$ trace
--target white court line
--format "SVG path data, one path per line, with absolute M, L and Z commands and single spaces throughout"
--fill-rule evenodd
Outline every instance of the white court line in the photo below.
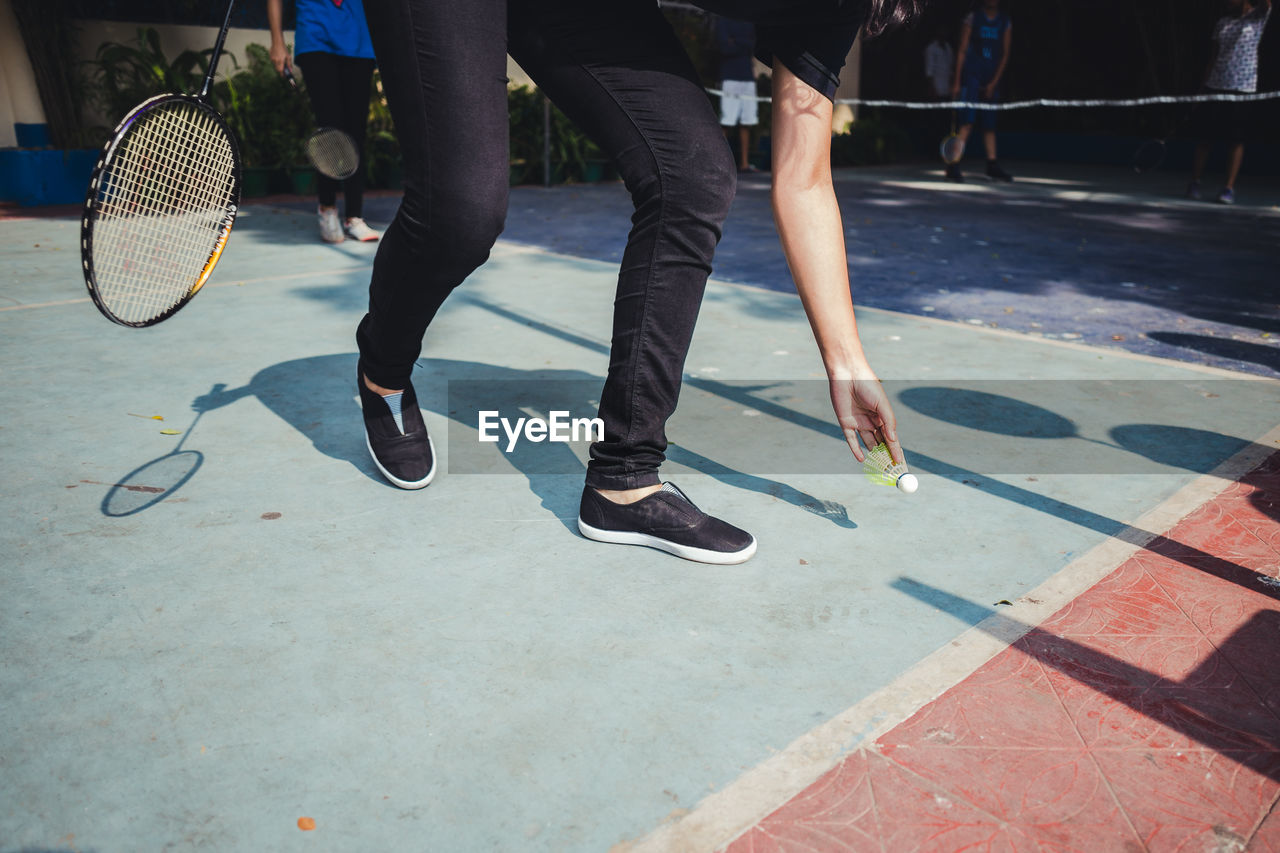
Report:
M 1207 474 L 1201 476 L 1140 517 L 1133 525 L 1084 554 L 1016 602 L 961 633 L 959 637 L 914 665 L 891 683 L 801 737 L 718 792 L 703 799 L 686 815 L 658 827 L 640 840 L 615 844 L 610 853 L 707 853 L 721 849 L 803 791 L 855 750 L 874 747 L 875 740 L 896 727 L 1111 573 L 1157 536 L 1165 534 L 1183 518 L 1209 501 L 1280 448 L 1279 425 Z
M 304 272 L 212 283 L 205 285 L 204 289 L 246 285 L 310 277 L 325 277 L 369 269 L 371 264 L 319 271 Z M 7 312 L 86 303 L 91 302 L 89 296 L 65 300 L 0 307 L 0 313 Z

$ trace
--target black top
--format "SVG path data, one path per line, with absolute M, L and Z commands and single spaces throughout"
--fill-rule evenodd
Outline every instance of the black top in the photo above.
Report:
M 832 101 L 839 83 L 839 73 L 858 33 L 867 20 L 870 0 L 695 0 L 699 6 L 727 17 L 750 21 L 756 25 L 756 57 L 771 67 L 775 58 L 800 79 Z
M 752 59 L 755 39 L 754 26 L 749 22 L 718 17 L 715 22 L 715 35 L 720 57 L 720 81 L 753 81 Z

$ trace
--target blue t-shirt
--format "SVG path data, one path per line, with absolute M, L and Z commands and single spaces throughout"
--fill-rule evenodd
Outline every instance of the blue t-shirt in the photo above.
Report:
M 984 83 L 993 77 L 1003 58 L 1003 41 L 1005 33 L 1011 26 L 1011 21 L 1008 15 L 1001 11 L 993 18 L 988 18 L 984 11 L 978 10 L 971 13 L 965 21 L 972 28 L 963 71 L 966 78 L 975 78 Z
M 374 53 L 362 6 L 362 0 L 296 0 L 295 56 L 314 51 L 356 58 L 373 59 Z

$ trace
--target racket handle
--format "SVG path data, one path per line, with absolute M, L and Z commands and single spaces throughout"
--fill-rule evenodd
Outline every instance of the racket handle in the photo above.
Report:
M 291 88 L 296 91 L 298 89 L 298 85 L 290 67 L 286 64 L 284 67 L 282 74 Z

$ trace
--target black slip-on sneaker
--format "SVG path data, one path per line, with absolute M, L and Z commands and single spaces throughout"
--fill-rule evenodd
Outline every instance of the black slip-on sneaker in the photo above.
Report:
M 995 161 L 990 161 L 987 166 L 986 175 L 994 181 L 1011 182 L 1015 179 L 1008 173 Z
M 946 166 L 945 174 L 945 178 L 950 181 L 958 183 L 964 183 L 964 176 L 958 164 L 950 164 Z
M 578 521 L 579 530 L 587 538 L 606 543 L 643 545 L 659 549 L 688 560 L 716 564 L 735 564 L 747 561 L 756 552 L 756 541 L 749 533 L 701 511 L 673 483 L 664 483 L 662 489 L 632 504 L 619 504 L 609 500 L 589 486 L 584 489 Z
M 435 452 L 420 411 L 414 390 L 411 384 L 403 391 L 401 420 L 398 425 L 389 406 L 381 396 L 366 386 L 362 368 L 358 368 L 357 383 L 359 388 L 367 446 L 377 468 L 388 481 L 403 489 L 421 489 L 431 482 L 436 472 Z

